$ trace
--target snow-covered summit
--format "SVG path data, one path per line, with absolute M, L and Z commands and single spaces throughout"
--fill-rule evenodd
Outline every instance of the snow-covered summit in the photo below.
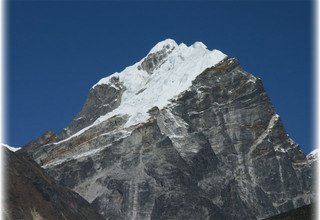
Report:
M 104 116 L 100 117 L 95 123 L 98 123 L 117 114 L 127 114 L 132 115 L 126 125 L 129 126 L 144 121 L 148 116 L 147 111 L 154 106 L 161 108 L 169 104 L 169 100 L 173 98 L 189 88 L 196 77 L 206 69 L 215 65 L 227 56 L 218 50 L 209 51 L 203 43 L 197 42 L 188 47 L 183 43 L 179 45 L 173 40 L 167 39 L 156 44 L 145 58 L 133 65 L 128 67 L 119 73 L 117 72 L 107 77 L 100 80 L 95 86 L 101 84 L 112 84 L 110 80 L 113 77 L 119 77 L 119 81 L 123 84 L 126 89 L 121 98 L 121 104 L 118 108 Z M 152 75 L 140 67 L 144 61 L 149 58 L 151 54 L 157 55 L 159 52 L 159 66 L 154 69 Z M 167 53 L 163 55 L 163 49 Z M 162 60 L 160 60 L 162 57 L 166 57 Z M 154 63 L 154 60 L 149 61 Z
M 178 47 L 178 45 L 174 40 L 170 39 L 166 39 L 166 40 L 161 41 L 154 46 L 150 51 L 148 54 L 154 53 L 159 51 L 165 47 L 167 47 L 169 50 L 169 48 L 173 48 Z
M 99 85 L 103 85 L 107 84 L 117 90 L 123 90 L 120 105 L 112 111 L 97 118 L 91 126 L 82 129 L 78 134 L 89 128 L 102 122 L 116 115 L 128 115 L 129 119 L 125 125 L 127 127 L 146 121 L 150 117 L 148 110 L 156 106 L 160 109 L 168 105 L 171 99 L 173 99 L 191 86 L 194 79 L 206 69 L 214 66 L 227 57 L 227 56 L 218 50 L 208 50 L 206 45 L 200 42 L 196 42 L 190 46 L 188 46 L 182 43 L 178 45 L 173 39 L 167 39 L 156 44 L 145 57 L 138 62 L 126 68 L 122 72 L 117 72 L 107 77 L 101 79 L 98 83 L 94 85 L 92 89 Z
M 208 50 L 206 45 L 201 42 L 196 42 L 189 47 L 183 43 L 178 45 L 174 40 L 170 39 L 166 39 L 156 44 L 150 51 L 147 56 L 143 58 L 138 62 L 133 65 L 126 68 L 120 72 L 116 72 L 112 74 L 107 77 L 101 79 L 98 83 L 93 86 L 93 89 L 96 85 L 103 84 L 109 84 L 111 78 L 115 76 L 119 76 L 124 79 L 126 77 L 123 75 L 132 75 L 131 78 L 137 77 L 145 72 L 141 67 L 141 65 L 150 55 L 158 53 L 162 51 L 166 55 L 168 55 L 164 61 L 170 60 L 171 66 L 176 66 L 188 63 L 188 62 L 192 62 L 191 58 L 197 58 L 197 61 L 200 61 L 201 64 L 197 66 L 199 68 L 193 68 L 193 70 L 198 70 L 202 66 L 212 67 L 227 56 L 220 51 L 216 50 L 211 50 L 213 51 Z M 158 70 L 158 73 L 164 71 Z M 201 58 L 206 58 L 202 61 Z M 208 58 L 213 58 L 209 61 Z M 181 63 L 181 60 L 186 61 Z M 180 73 L 177 77 L 181 75 Z

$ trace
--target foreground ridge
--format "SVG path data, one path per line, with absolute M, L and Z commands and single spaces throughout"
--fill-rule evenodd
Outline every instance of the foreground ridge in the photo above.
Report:
M 27 157 L 18 153 L 11 152 L 10 150 L 1 147 L 4 153 L 6 161 L 5 168 L 8 172 L 6 180 L 7 186 L 7 195 L 5 199 L 4 214 L 5 219 L 10 219 L 14 220 L 19 219 L 44 219 L 48 220 L 65 219 L 86 219 L 99 220 L 103 219 L 91 205 L 76 193 L 64 187 L 57 185 L 53 179 L 49 177 L 41 167 Z

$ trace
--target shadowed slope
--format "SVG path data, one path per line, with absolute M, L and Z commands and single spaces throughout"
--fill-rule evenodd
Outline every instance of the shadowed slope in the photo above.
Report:
M 91 207 L 91 205 L 76 193 L 64 187 L 57 185 L 53 179 L 49 177 L 43 169 L 34 162 L 26 157 L 18 153 L 14 153 L 4 148 L 6 158 L 5 169 L 7 172 L 7 195 L 5 203 L 6 205 L 5 213 L 6 219 L 44 219 L 48 220 L 67 219 L 87 219 L 98 220 L 103 218 Z

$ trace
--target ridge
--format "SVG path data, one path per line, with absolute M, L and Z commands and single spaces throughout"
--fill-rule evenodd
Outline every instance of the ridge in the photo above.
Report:
M 148 54 L 155 53 L 164 48 L 164 47 L 171 48 L 178 47 L 178 45 L 175 40 L 171 39 L 166 39 L 164 40 L 159 42 L 152 48 Z
M 98 83 L 94 85 L 90 91 L 94 97 L 101 96 L 100 101 L 107 94 L 102 94 L 100 90 L 108 91 L 108 96 L 111 92 L 115 94 L 113 100 L 108 100 L 103 103 L 98 104 L 107 109 L 98 113 L 98 116 L 91 120 L 89 124 L 75 131 L 66 131 L 68 137 L 77 132 L 81 133 L 81 129 L 87 130 L 90 126 L 94 126 L 116 115 L 126 115 L 130 117 L 123 127 L 129 127 L 147 120 L 149 117 L 148 110 L 155 106 L 162 108 L 168 105 L 170 101 L 186 90 L 192 85 L 192 81 L 205 70 L 216 65 L 228 56 L 218 50 L 208 50 L 206 45 L 200 42 L 196 42 L 190 46 L 188 46 L 182 43 L 178 45 L 173 39 L 167 39 L 156 44 L 145 57 L 133 65 L 128 67 L 121 71 L 101 79 Z M 81 119 L 86 117 L 93 111 L 85 110 L 86 114 L 79 114 L 75 120 L 79 120 L 78 124 L 82 123 Z M 90 93 L 87 102 L 91 98 Z M 114 103 L 114 105 L 110 107 L 110 103 Z M 89 102 L 88 106 L 93 106 Z

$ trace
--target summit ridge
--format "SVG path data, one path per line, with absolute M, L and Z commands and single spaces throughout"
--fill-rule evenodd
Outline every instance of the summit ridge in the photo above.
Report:
M 173 40 L 167 39 L 155 45 L 148 55 L 138 62 L 133 65 L 100 80 L 92 89 L 94 89 L 98 86 L 102 86 L 106 85 L 113 88 L 114 90 L 121 91 L 122 96 L 118 98 L 119 105 L 111 111 L 104 114 L 100 114 L 89 127 L 84 127 L 80 133 L 116 115 L 128 115 L 129 119 L 125 125 L 128 127 L 146 121 L 149 117 L 148 110 L 155 106 L 162 108 L 170 103 L 170 99 L 177 97 L 180 93 L 186 90 L 192 85 L 192 81 L 202 72 L 206 69 L 213 67 L 227 57 L 227 56 L 218 50 L 208 50 L 206 46 L 201 42 L 197 42 L 188 47 L 183 43 L 179 45 Z

